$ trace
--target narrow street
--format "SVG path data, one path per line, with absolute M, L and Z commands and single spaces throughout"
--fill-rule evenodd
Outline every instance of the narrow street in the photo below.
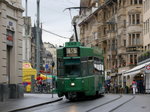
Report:
M 0 112 L 150 112 L 150 0 L 0 0 L 0 82 Z

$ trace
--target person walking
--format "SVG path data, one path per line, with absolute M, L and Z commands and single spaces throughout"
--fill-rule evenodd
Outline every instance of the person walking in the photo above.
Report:
M 39 73 L 37 76 L 37 80 L 38 92 L 40 92 L 40 94 L 43 90 L 42 86 L 43 82 L 43 79 L 40 75 Z
M 134 79 L 132 82 L 132 86 L 133 94 L 137 93 L 136 92 L 137 87 L 137 83 Z

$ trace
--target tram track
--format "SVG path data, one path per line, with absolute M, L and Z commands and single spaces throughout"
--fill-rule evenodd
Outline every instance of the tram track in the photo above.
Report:
M 69 108 L 75 105 L 75 104 L 78 105 L 79 105 L 83 102 L 74 101 L 76 102 L 72 102 L 65 100 L 61 100 L 63 101 L 56 102 L 54 103 L 58 103 L 56 104 L 60 106 L 55 107 L 54 106 L 52 110 L 51 108 L 48 112 L 60 112 L 58 111 L 62 112 L 61 111 L 63 112 L 64 109 Z M 117 97 L 111 100 L 109 100 L 100 104 L 101 105 L 97 105 L 89 109 L 84 111 L 85 112 L 97 112 L 98 108 L 100 111 L 102 107 L 103 108 L 108 105 L 110 104 L 110 105 L 117 101 L 122 99 L 124 97 L 125 100 L 125 96 L 123 95 L 118 95 Z M 113 108 L 109 108 L 109 111 L 105 111 L 108 112 L 113 112 L 117 109 L 124 105 L 125 104 L 129 102 L 135 98 L 135 96 L 132 96 L 132 97 L 121 103 L 117 105 Z M 49 104 L 44 104 L 46 105 L 43 105 L 35 107 L 29 109 L 25 109 L 18 111 L 14 111 L 17 112 L 21 112 L 19 111 L 26 112 L 30 111 L 37 112 L 35 111 L 41 108 L 45 108 L 43 107 L 48 105 Z M 86 99 L 85 101 L 87 101 Z M 53 106 L 52 104 L 51 106 Z M 87 104 L 86 106 L 88 106 Z
M 120 95 L 119 97 L 104 103 L 100 105 L 94 107 L 86 111 L 87 112 L 91 112 L 101 107 L 105 106 L 114 102 L 122 98 L 123 96 L 124 95 Z M 135 96 L 132 96 L 131 98 L 124 102 L 116 106 L 108 111 L 106 112 L 113 112 L 117 109 L 124 105 L 125 104 L 129 102 L 135 98 Z M 109 107 L 109 106 L 108 105 L 108 107 Z
M 113 102 L 114 101 L 115 101 L 121 98 L 122 96 L 121 94 L 120 96 L 112 100 L 106 102 L 100 105 L 94 107 L 86 111 L 86 112 L 90 112 L 98 108 L 108 104 Z
M 129 102 L 135 98 L 135 96 L 132 97 L 132 98 L 121 104 L 114 108 L 109 111 L 110 112 L 112 112 L 119 108 L 125 104 Z
M 53 111 L 61 110 L 61 109 L 69 107 L 74 106 L 74 104 L 70 104 L 71 102 L 73 101 L 67 101 L 67 103 L 63 106 L 56 109 L 50 110 L 50 112 L 55 112 Z M 82 102 L 74 101 L 73 102 L 73 103 L 80 104 Z M 79 100 L 84 101 L 90 100 L 90 98 L 88 99 L 83 99 L 85 98 Z M 64 105 L 64 101 L 62 101 L 58 102 L 61 103 L 62 102 Z M 62 104 L 60 104 L 60 105 L 61 105 Z M 68 104 L 68 103 L 69 103 L 69 104 Z
M 112 100 L 108 101 L 107 102 L 100 105 L 94 107 L 84 112 L 89 112 L 104 105 L 108 104 L 121 98 L 122 96 L 123 95 L 118 95 L 120 96 Z M 58 108 L 54 110 L 51 110 L 51 112 L 63 109 L 64 108 L 65 108 L 75 105 L 73 104 L 70 104 L 66 105 L 62 107 Z M 79 102 L 80 103 L 75 103 L 77 104 L 81 103 Z

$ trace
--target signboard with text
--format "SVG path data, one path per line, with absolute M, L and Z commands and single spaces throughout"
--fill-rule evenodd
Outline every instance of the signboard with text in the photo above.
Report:
M 78 56 L 78 48 L 66 48 L 66 56 L 69 57 L 73 57 Z

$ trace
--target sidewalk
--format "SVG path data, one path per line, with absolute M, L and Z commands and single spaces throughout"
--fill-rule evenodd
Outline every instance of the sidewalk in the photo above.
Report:
M 62 98 L 60 98 L 55 94 L 53 95 L 53 99 L 51 94 L 35 94 L 25 93 L 24 96 L 24 98 L 18 99 L 11 99 L 7 101 L 3 102 L 0 102 L 0 112 L 12 112 L 10 111 L 14 112 L 12 111 L 23 109 L 37 106 L 50 103 L 55 102 L 62 100 Z

